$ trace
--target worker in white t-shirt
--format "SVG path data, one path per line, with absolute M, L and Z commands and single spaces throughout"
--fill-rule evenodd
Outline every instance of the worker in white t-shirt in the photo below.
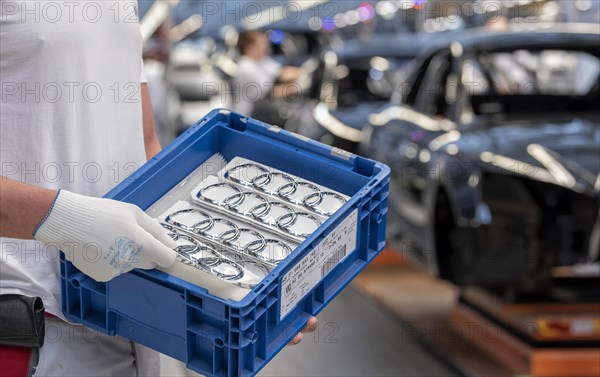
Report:
M 270 44 L 264 33 L 254 30 L 239 34 L 238 46 L 241 56 L 237 64 L 237 70 L 233 81 L 235 96 L 233 107 L 234 111 L 252 117 L 255 104 L 265 99 L 270 98 L 294 97 L 299 87 L 296 83 L 301 75 L 302 71 L 299 67 L 283 66 L 270 57 Z M 260 118 L 260 114 L 254 115 Z
M 159 224 L 136 206 L 99 198 L 160 151 L 149 95 L 141 71 L 142 40 L 134 2 L 126 1 L 17 2 L 0 0 L 0 253 L 0 295 L 40 296 L 51 318 L 46 318 L 46 342 L 39 351 L 0 346 L 0 363 L 3 375 L 59 376 L 111 375 L 126 376 L 158 375 L 158 353 L 125 340 L 105 335 L 86 327 L 66 322 L 61 309 L 59 258 L 58 248 L 80 270 L 97 281 L 107 281 L 134 268 L 169 267 L 175 260 L 174 244 Z M 309 330 L 316 328 L 316 318 L 308 324 Z M 303 338 L 299 333 L 294 342 Z
M 105 281 L 134 268 L 168 267 L 175 259 L 174 246 L 158 223 L 132 205 L 99 198 L 160 151 L 147 89 L 141 76 L 142 40 L 135 8 L 131 2 L 117 1 L 81 2 L 11 1 L 0 0 L 0 128 L 0 246 L 1 256 L 0 295 L 15 294 L 42 298 L 46 311 L 55 317 L 46 319 L 46 341 L 36 358 L 30 358 L 29 372 L 38 375 L 153 375 L 158 369 L 158 354 L 129 342 L 98 333 L 91 329 L 66 323 L 61 308 L 58 248 L 82 271 L 97 281 Z M 8 365 L 4 359 L 2 370 L 13 370 L 19 374 L 20 365 Z

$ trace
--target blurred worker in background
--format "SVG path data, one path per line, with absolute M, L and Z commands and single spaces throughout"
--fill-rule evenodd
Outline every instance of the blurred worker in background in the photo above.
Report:
M 240 34 L 238 40 L 238 46 L 241 56 L 239 60 L 236 74 L 233 81 L 236 97 L 234 101 L 233 110 L 245 115 L 261 119 L 261 114 L 255 114 L 254 112 L 257 102 L 272 100 L 276 98 L 294 97 L 300 87 L 296 83 L 301 77 L 302 69 L 298 67 L 283 66 L 270 57 L 270 42 L 263 32 L 257 31 L 249 31 Z

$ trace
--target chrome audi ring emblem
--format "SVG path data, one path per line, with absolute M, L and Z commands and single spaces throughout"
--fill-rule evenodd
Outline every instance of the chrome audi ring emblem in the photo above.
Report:
M 177 211 L 171 214 L 165 219 L 166 223 L 181 229 L 194 233 L 198 233 L 212 228 L 213 224 L 213 219 L 211 215 L 201 210 L 194 208 L 190 208 Z
M 278 195 L 283 199 L 293 204 L 298 205 L 302 205 L 305 198 L 310 195 L 320 194 L 320 189 L 312 183 L 300 181 L 293 183 L 293 190 L 291 182 L 282 186 L 278 190 Z
M 184 241 L 183 243 L 178 245 L 175 249 L 176 252 L 186 255 L 188 258 L 205 267 L 210 267 L 217 266 L 222 263 L 222 257 L 212 246 L 203 244 L 191 237 L 186 235 L 180 235 L 180 241 Z
M 241 279 L 244 275 L 243 267 L 236 262 L 232 260 L 223 258 L 219 265 L 214 267 L 210 267 L 210 273 L 222 279 L 227 280 L 233 281 Z M 233 272 L 230 271 L 233 270 Z
M 271 271 L 271 269 L 264 264 L 247 259 L 236 262 L 240 265 L 251 272 L 252 273 L 261 277 L 261 280 L 268 275 Z
M 346 203 L 346 199 L 341 195 L 332 191 L 323 191 L 316 185 L 308 181 L 296 180 L 290 175 L 279 172 L 270 172 L 265 168 L 257 164 L 249 163 L 230 168 L 225 174 L 225 178 L 244 186 L 251 187 L 264 194 L 279 198 L 285 202 L 303 207 L 308 210 L 322 216 L 329 217 L 342 206 Z M 214 200 L 210 203 L 223 205 L 232 210 L 246 216 L 262 218 L 269 210 L 265 202 L 273 203 L 266 198 L 254 193 L 240 191 L 231 194 L 222 201 L 217 202 Z M 242 206 L 248 197 L 262 202 L 250 208 Z M 255 174 L 249 173 L 243 169 L 251 169 Z M 203 191 L 218 185 L 217 184 L 206 187 Z M 220 183 L 221 187 L 225 187 L 228 183 Z M 198 198 L 202 200 L 202 196 L 199 192 Z M 256 213 L 259 209 L 263 213 Z M 272 220 L 270 225 L 275 225 Z
M 236 194 L 241 194 L 242 192 L 238 187 L 232 184 L 225 182 L 212 184 L 201 189 L 196 195 L 197 199 L 207 202 L 211 203 L 218 206 L 234 206 L 239 203 L 231 201 L 231 197 Z M 244 197 L 237 197 L 238 202 L 242 201 Z M 219 200 L 218 197 L 222 197 L 225 196 L 225 200 Z M 227 193 L 231 193 L 228 195 Z
M 178 231 L 172 226 L 161 222 L 160 225 L 169 232 L 166 234 L 172 239 L 175 241 L 177 241 L 178 240 L 180 235 Z
M 208 239 L 221 242 L 227 241 L 232 239 L 236 239 L 239 235 L 240 230 L 238 226 L 229 220 L 221 218 L 213 218 L 213 226 L 205 230 L 200 231 L 199 234 Z
M 249 253 L 258 259 L 268 263 L 277 264 L 284 260 L 292 251 L 290 247 L 286 244 L 281 241 L 273 239 L 266 239 L 266 246 L 259 251 L 252 251 Z M 276 256 L 281 256 L 277 259 Z
M 330 216 L 345 203 L 346 203 L 346 199 L 340 195 L 336 193 L 328 191 L 321 191 L 310 194 L 304 197 L 301 204 L 306 208 L 326 217 Z M 331 198 L 335 201 L 333 206 L 330 206 L 334 209 L 329 210 L 323 209 L 324 202 L 327 198 Z
M 258 190 L 270 195 L 274 196 L 278 196 L 278 190 L 283 184 L 276 185 L 277 181 L 284 181 L 283 185 L 284 184 L 294 183 L 294 179 L 290 176 L 286 174 L 277 172 L 273 173 L 268 172 L 259 175 L 253 179 L 253 186 Z M 273 188 L 270 186 L 277 186 Z
M 225 172 L 225 178 L 244 186 L 253 186 L 253 179 L 257 176 L 268 172 L 268 170 L 258 164 L 250 163 L 239 165 L 230 169 Z M 251 171 L 256 170 L 258 174 L 252 175 Z
M 225 199 L 225 206 L 235 212 L 240 214 L 244 216 L 248 216 L 252 215 L 252 209 L 260 204 L 267 204 L 268 200 L 263 196 L 260 195 L 253 192 L 240 192 L 230 196 Z
M 255 230 L 251 229 L 244 228 L 238 230 L 238 236 L 234 238 L 228 238 L 224 240 L 224 243 L 237 251 L 245 253 L 249 253 L 256 252 L 262 250 L 266 245 L 265 237 Z M 230 236 L 225 234 L 234 231 L 230 230 L 222 234 L 222 236 Z
M 293 212 L 295 213 L 283 215 L 276 219 L 276 224 L 279 229 L 297 237 L 305 238 L 311 235 L 321 224 L 321 220 L 315 216 L 307 212 Z
M 294 210 L 289 206 L 283 203 L 279 202 L 271 201 L 272 202 L 262 203 L 253 207 L 250 211 L 251 216 L 255 219 L 260 222 L 268 225 L 275 226 L 277 218 L 285 214 L 293 214 Z
M 244 275 L 244 268 L 236 262 L 224 256 L 218 252 L 211 246 L 200 242 L 189 236 L 180 234 L 179 241 L 184 240 L 186 244 L 180 244 L 174 249 L 177 254 L 177 260 L 187 265 L 204 271 L 225 280 L 232 281 L 241 279 Z

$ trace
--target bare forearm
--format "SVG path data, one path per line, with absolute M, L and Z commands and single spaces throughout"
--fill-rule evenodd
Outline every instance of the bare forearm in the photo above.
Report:
M 283 83 L 287 83 L 297 81 L 302 73 L 302 69 L 298 67 L 289 66 L 285 66 L 282 70 L 279 77 L 279 81 Z
M 25 184 L 0 176 L 0 237 L 4 237 L 24 239 L 31 239 L 34 231 L 37 226 L 42 220 L 50 208 L 57 194 L 55 190 L 41 188 Z
M 153 108 L 147 86 L 144 82 L 141 87 L 143 118 L 143 127 L 145 148 L 147 160 L 149 160 L 161 150 L 161 146 L 158 137 L 155 126 L 155 120 Z

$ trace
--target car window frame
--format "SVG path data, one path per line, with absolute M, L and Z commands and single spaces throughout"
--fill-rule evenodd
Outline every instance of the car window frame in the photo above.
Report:
M 450 105 L 447 100 L 446 95 L 448 78 L 452 72 L 453 57 L 449 48 L 445 48 L 439 50 L 430 61 L 412 104 L 414 110 L 431 117 L 437 117 L 441 116 L 447 119 Z M 444 109 L 435 113 L 428 111 L 427 106 L 436 103 L 436 107 L 439 101 L 444 102 Z M 429 90 L 432 84 L 435 91 L 435 102 L 430 101 L 434 97 Z M 445 68 L 445 72 L 441 73 L 440 71 L 442 64 L 446 64 Z M 429 102 L 418 103 L 419 99 L 425 99 Z M 425 95 L 421 96 L 423 89 L 427 91 Z M 440 65 L 437 64 L 439 61 Z
M 431 61 L 438 51 L 432 53 L 421 59 L 416 59 L 413 64 L 413 67 L 407 67 L 407 79 L 400 81 L 398 86 L 395 91 L 395 97 L 393 94 L 392 98 L 396 98 L 398 102 L 408 106 L 412 106 L 414 102 L 416 95 Z

